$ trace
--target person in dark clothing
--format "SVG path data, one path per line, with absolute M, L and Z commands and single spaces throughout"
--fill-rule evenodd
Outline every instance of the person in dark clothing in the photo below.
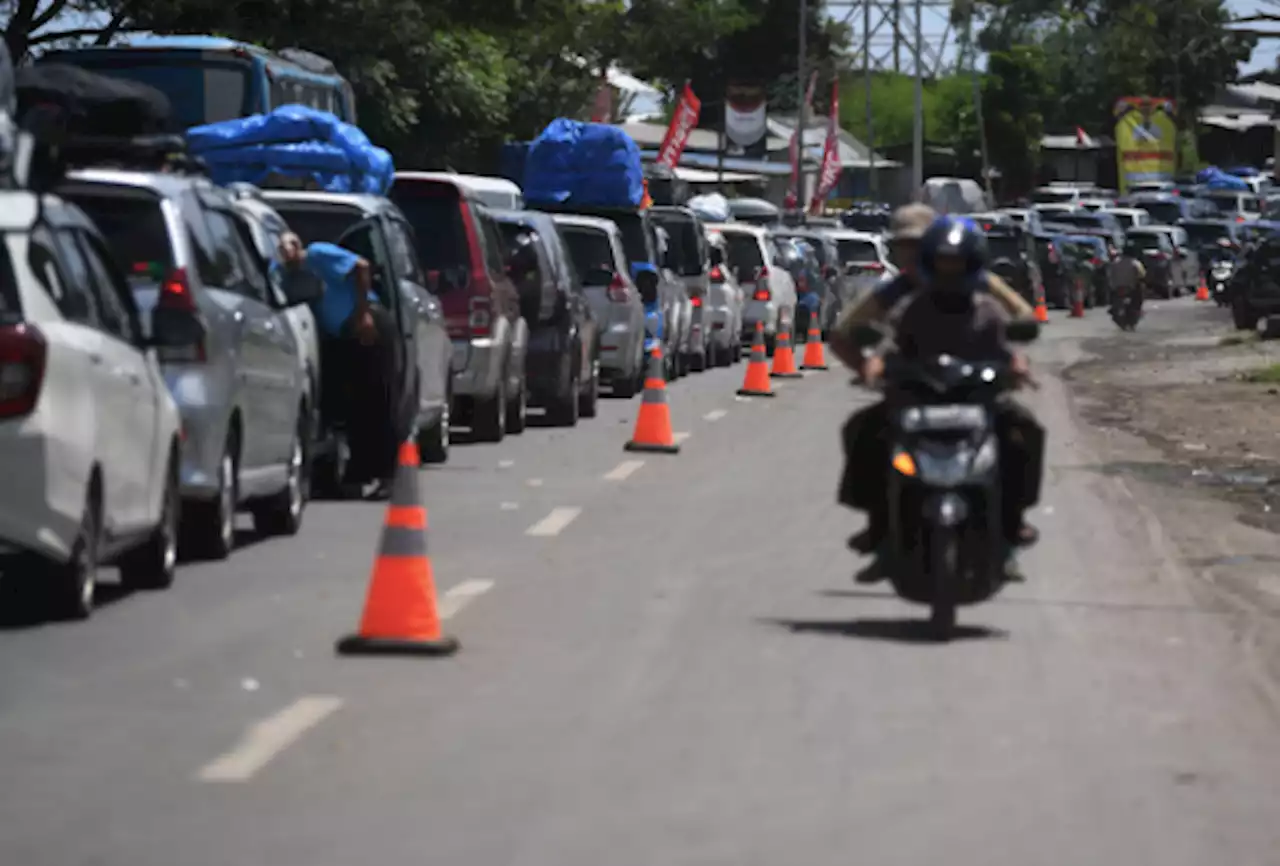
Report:
M 923 288 L 906 292 L 887 318 L 894 324 L 898 351 L 906 355 L 936 356 L 943 353 L 977 359 L 1005 356 L 1003 325 L 1011 317 L 993 292 L 981 291 L 987 284 L 983 238 L 977 229 L 965 222 L 943 217 L 933 223 L 922 239 L 919 284 Z M 840 502 L 868 513 L 868 528 L 851 539 L 850 546 L 862 553 L 874 553 L 883 542 L 889 526 L 884 478 L 889 462 L 889 406 L 883 400 L 857 413 L 845 428 L 848 461 L 840 492 Z M 1044 446 L 1044 430 L 1025 408 L 1008 399 L 997 407 L 996 422 L 1001 453 L 1005 533 L 1012 545 L 1033 543 L 1037 532 L 1023 522 L 1023 511 L 1038 501 Z M 853 365 L 865 382 L 875 383 L 884 368 L 879 355 L 857 356 Z M 860 582 L 873 582 L 882 578 L 878 559 L 858 575 Z M 1026 374 L 1026 358 L 1014 352 L 1010 358 L 1016 370 Z M 1011 580 L 1021 578 L 1012 560 L 1006 571 Z
M 398 446 L 402 437 L 396 425 L 397 387 L 400 360 L 393 315 L 379 301 L 372 284 L 372 268 L 367 260 L 348 249 L 322 241 L 303 248 L 298 236 L 288 233 L 281 237 L 281 260 L 289 270 L 304 269 L 324 283 L 323 295 L 312 307 L 322 340 L 322 375 L 327 378 L 325 414 L 342 420 L 351 454 L 347 480 L 366 487 L 365 494 L 371 498 L 385 498 L 396 469 Z

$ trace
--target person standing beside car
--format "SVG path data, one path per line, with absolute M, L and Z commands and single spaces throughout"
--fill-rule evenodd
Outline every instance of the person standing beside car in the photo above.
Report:
M 325 291 L 312 307 L 321 336 L 330 344 L 331 354 L 340 370 L 322 371 L 329 381 L 340 380 L 346 393 L 338 408 L 351 448 L 350 480 L 369 486 L 364 492 L 368 498 L 386 498 L 395 472 L 398 446 L 395 419 L 397 368 L 392 314 L 379 303 L 372 284 L 372 268 L 366 258 L 333 243 L 317 242 L 304 247 L 296 234 L 287 231 L 280 239 L 280 258 L 287 271 L 304 269 L 322 282 Z

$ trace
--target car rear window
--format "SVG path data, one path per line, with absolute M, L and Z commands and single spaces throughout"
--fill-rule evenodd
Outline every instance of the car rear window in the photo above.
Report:
M 1145 202 L 1135 205 L 1140 209 L 1146 211 L 1155 223 L 1170 225 L 1175 223 L 1182 218 L 1183 211 L 1180 202 Z
M 1126 238 L 1126 246 L 1134 246 L 1143 250 L 1159 249 L 1161 245 L 1160 242 L 1160 236 L 1156 234 L 1149 234 L 1129 233 Z
M 561 226 L 561 233 L 577 271 L 581 274 L 585 274 L 595 269 L 603 269 L 611 272 L 615 270 L 613 251 L 608 235 L 602 231 L 586 228 Z
M 637 214 L 621 214 L 612 217 L 619 228 L 622 235 L 624 252 L 629 264 L 643 263 L 650 262 L 648 250 L 645 239 L 645 228 L 642 217 Z
M 0 244 L 0 325 L 18 324 L 22 318 L 21 305 L 11 261 L 6 244 Z
M 1017 261 L 1022 250 L 1022 243 L 1018 238 L 1010 235 L 996 235 L 988 237 L 988 244 L 989 258 L 993 260 L 1005 258 Z
M 824 266 L 827 264 L 825 255 L 826 251 L 825 246 L 820 239 L 805 235 L 783 236 L 789 237 L 793 240 L 802 242 L 808 245 L 811 250 L 819 265 Z
M 159 199 L 124 190 L 119 194 L 93 191 L 69 190 L 62 193 L 63 197 L 78 205 L 99 228 L 122 271 L 128 275 L 153 273 L 154 268 L 166 269 L 172 266 L 173 259 L 169 236 Z M 147 276 L 148 281 L 155 282 L 154 276 Z
M 281 202 L 272 202 L 276 209 L 287 222 L 291 230 L 298 235 L 304 244 L 320 242 L 336 242 L 347 230 L 361 219 L 360 212 L 346 209 L 318 208 Z
M 879 252 L 874 244 L 868 241 L 853 239 L 842 239 L 837 241 L 840 260 L 844 263 L 875 263 L 880 261 Z
M 756 269 L 764 266 L 764 261 L 760 249 L 760 245 L 755 236 L 730 232 L 723 233 L 727 245 L 729 262 L 734 270 L 745 269 L 752 274 Z
M 471 267 L 471 258 L 459 201 L 456 195 L 424 195 L 396 194 L 394 188 L 392 197 L 413 228 L 420 262 L 426 270 L 443 270 L 460 267 Z
M 663 214 L 653 214 L 654 220 L 667 231 L 670 238 L 671 252 L 676 272 L 683 276 L 695 276 L 702 273 L 702 247 L 696 223 L 688 217 Z

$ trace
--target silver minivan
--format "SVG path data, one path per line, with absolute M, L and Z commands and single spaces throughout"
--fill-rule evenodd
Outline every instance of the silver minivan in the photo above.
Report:
M 254 251 L 252 235 L 226 192 L 201 178 L 176 174 L 96 169 L 72 172 L 61 192 L 92 216 L 128 274 L 141 312 L 168 305 L 195 313 L 207 324 L 206 340 L 190 350 L 161 352 L 162 371 L 182 418 L 183 439 L 181 476 L 183 547 L 207 558 L 224 559 L 235 546 L 234 514 L 241 505 L 251 511 L 259 532 L 294 535 L 299 529 L 307 494 L 307 453 L 311 413 L 301 348 L 287 317 L 287 308 L 310 299 L 285 299 L 274 292 L 265 268 Z
M 694 372 L 702 371 L 712 364 L 711 325 L 707 315 L 707 305 L 711 286 L 709 253 L 701 220 L 689 208 L 676 206 L 654 206 L 649 209 L 650 218 L 666 232 L 669 245 L 663 266 L 670 270 L 683 284 L 687 300 L 687 340 L 683 346 L 685 367 Z

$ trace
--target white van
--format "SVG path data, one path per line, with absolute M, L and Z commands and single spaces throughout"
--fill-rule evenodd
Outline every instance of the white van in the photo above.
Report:
M 520 210 L 524 208 L 524 200 L 520 187 L 512 181 L 502 178 L 486 176 L 440 172 L 414 172 L 415 178 L 427 180 L 448 181 L 466 189 L 470 195 L 488 207 L 507 210 Z

